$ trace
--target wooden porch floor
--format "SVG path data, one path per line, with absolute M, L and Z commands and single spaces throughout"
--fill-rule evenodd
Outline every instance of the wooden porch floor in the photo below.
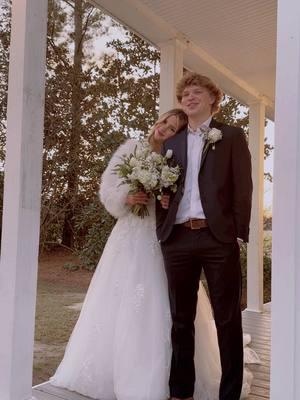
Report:
M 262 363 L 261 365 L 253 365 L 248 367 L 253 372 L 254 378 L 252 383 L 250 396 L 247 398 L 250 400 L 265 400 L 270 398 L 270 367 L 271 333 L 271 304 L 269 303 L 265 305 L 265 311 L 261 314 L 245 311 L 243 313 L 243 326 L 244 332 L 249 333 L 252 339 L 250 346 L 252 348 L 256 351 L 260 358 Z
M 251 334 L 252 341 L 250 345 L 257 353 L 262 361 L 262 365 L 254 365 L 249 367 L 254 374 L 254 378 L 248 400 L 264 400 L 269 399 L 270 375 L 270 352 L 271 330 L 271 309 L 270 304 L 266 304 L 264 313 L 260 314 L 244 311 L 243 314 L 243 322 L 244 332 Z M 33 388 L 33 395 L 35 400 L 90 400 L 90 398 L 79 395 L 79 394 L 55 387 L 46 382 Z

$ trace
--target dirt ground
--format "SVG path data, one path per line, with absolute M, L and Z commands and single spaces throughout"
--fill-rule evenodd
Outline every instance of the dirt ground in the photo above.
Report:
M 63 356 L 66 344 L 77 320 L 79 315 L 81 305 L 83 301 L 93 273 L 86 270 L 73 270 L 69 268 L 65 268 L 66 265 L 74 265 L 78 264 L 78 258 L 65 250 L 57 250 L 51 252 L 45 253 L 40 257 L 38 279 L 35 334 L 34 368 L 33 369 L 33 384 L 35 385 L 48 380 L 53 375 Z M 245 306 L 246 302 L 246 290 L 243 290 L 242 301 L 242 310 Z M 265 287 L 267 297 L 269 297 L 268 291 L 271 288 Z
M 57 250 L 53 252 L 44 253 L 40 258 L 39 266 L 37 296 L 35 338 L 34 364 L 33 373 L 33 384 L 35 385 L 48 380 L 53 374 L 63 356 L 66 344 L 75 324 L 79 314 L 80 307 L 93 274 L 85 270 L 79 270 L 73 271 L 64 267 L 66 265 L 77 264 L 77 258 L 69 252 L 65 250 Z
M 59 249 L 51 252 L 45 252 L 40 256 L 39 261 L 39 265 L 38 280 L 41 281 L 51 283 L 58 283 L 70 287 L 75 288 L 77 287 L 86 290 L 87 289 L 93 274 L 89 271 L 85 270 L 79 270 L 73 271 L 70 269 L 63 267 L 68 264 L 73 264 L 75 265 L 79 263 L 78 258 L 68 251 L 63 249 Z

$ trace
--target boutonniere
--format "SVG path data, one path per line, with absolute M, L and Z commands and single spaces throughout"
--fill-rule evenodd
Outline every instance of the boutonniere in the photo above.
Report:
M 173 155 L 173 150 L 172 149 L 168 149 L 165 155 L 166 160 L 167 159 L 171 159 Z
M 220 130 L 216 128 L 213 128 L 206 132 L 204 137 L 206 141 L 205 147 L 207 147 L 212 144 L 212 149 L 215 150 L 215 143 L 221 140 L 223 135 L 221 131 L 222 130 Z

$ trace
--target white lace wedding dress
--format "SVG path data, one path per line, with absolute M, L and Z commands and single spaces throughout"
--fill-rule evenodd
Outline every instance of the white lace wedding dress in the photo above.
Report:
M 64 357 L 55 374 L 49 381 L 54 385 L 66 388 L 96 399 L 107 400 L 165 400 L 168 396 L 168 383 L 171 353 L 170 331 L 171 327 L 167 284 L 160 247 L 156 239 L 155 226 L 154 203 L 148 207 L 151 216 L 142 219 L 133 215 L 125 204 L 128 187 L 120 184 L 116 175 L 112 174 L 112 169 L 120 160 L 120 156 L 131 153 L 138 142 L 129 139 L 114 155 L 102 177 L 100 192 L 101 200 L 109 212 L 118 218 L 109 238 L 87 293 L 80 316 L 70 338 Z M 195 393 L 195 400 L 217 400 L 220 377 L 220 364 L 216 332 L 209 301 L 201 283 L 199 291 L 198 308 L 196 322 L 196 351 L 195 358 L 197 379 Z M 252 376 L 247 370 L 244 377 L 243 396 L 249 392 Z M 249 349 L 245 354 L 248 361 L 257 362 L 256 354 Z

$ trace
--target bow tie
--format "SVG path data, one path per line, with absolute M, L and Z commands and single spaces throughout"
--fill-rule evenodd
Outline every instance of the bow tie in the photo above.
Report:
M 202 134 L 206 134 L 208 131 L 209 133 L 210 127 L 205 125 L 203 126 L 202 127 L 201 125 L 200 130 Z
M 210 129 L 211 128 L 204 125 L 203 125 L 199 127 L 195 130 L 192 130 L 189 126 L 188 131 L 189 133 L 198 135 L 202 137 L 204 137 L 204 136 Z

